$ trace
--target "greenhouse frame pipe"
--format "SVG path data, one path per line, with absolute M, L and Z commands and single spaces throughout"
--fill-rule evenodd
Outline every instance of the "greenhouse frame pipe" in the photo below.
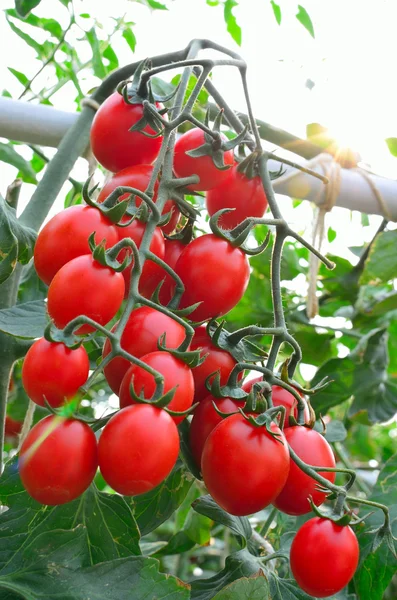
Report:
M 51 106 L 29 103 L 0 96 L 0 136 L 9 140 L 50 147 L 57 147 L 61 139 L 77 118 L 77 113 L 62 111 Z M 334 205 L 365 213 L 385 216 L 385 210 L 380 204 L 368 182 L 357 169 L 341 169 L 340 188 Z M 322 204 L 325 199 L 325 186 L 320 180 L 299 171 L 292 177 L 293 167 L 285 166 L 283 176 L 274 182 L 274 189 L 276 193 L 303 200 L 308 200 L 318 205 Z M 383 200 L 390 220 L 397 221 L 397 182 L 380 176 L 371 174 L 371 178 Z M 277 171 L 281 165 L 278 161 L 270 160 L 269 164 L 270 170 Z M 320 164 L 313 164 L 313 159 L 309 166 L 320 173 L 324 173 Z M 289 138 L 300 139 L 280 130 L 283 139 Z M 300 157 L 295 161 L 307 166 L 307 161 Z M 274 143 L 275 128 L 271 128 L 272 143 Z M 302 147 L 306 140 L 300 140 Z

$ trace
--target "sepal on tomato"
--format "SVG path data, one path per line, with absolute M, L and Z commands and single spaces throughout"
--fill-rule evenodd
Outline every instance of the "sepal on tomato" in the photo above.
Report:
M 58 329 L 52 321 L 46 327 L 44 331 L 44 338 L 49 342 L 58 343 L 62 343 L 68 348 L 74 350 L 78 348 L 82 345 L 83 341 L 87 342 L 87 338 L 83 338 L 74 334 L 68 326 L 64 329 Z
M 245 362 L 262 360 L 268 356 L 268 353 L 262 348 L 249 340 L 243 338 L 236 341 L 230 341 L 232 335 L 235 337 L 236 332 L 231 333 L 224 329 L 225 322 L 223 319 L 219 324 L 216 319 L 212 319 L 208 323 L 206 328 L 212 344 L 217 347 L 230 353 L 237 362 Z
M 140 395 L 136 394 L 133 384 L 134 377 L 132 376 L 129 388 L 129 392 L 131 397 L 136 403 L 141 404 L 148 404 L 164 410 L 172 417 L 185 417 L 193 413 L 199 403 L 194 404 L 184 411 L 174 411 L 168 408 L 168 406 L 171 402 L 174 396 L 177 386 L 175 386 L 166 393 L 156 397 L 157 393 L 156 390 L 152 398 L 147 399 Z
M 157 344 L 159 350 L 167 352 L 179 360 L 180 360 L 186 364 L 191 368 L 194 368 L 202 364 L 208 355 L 207 354 L 202 357 L 200 355 L 200 350 L 186 351 L 182 351 L 174 348 L 170 348 L 166 347 L 166 331 L 160 337 Z
M 339 510 L 335 510 L 335 507 L 321 505 L 320 507 L 315 505 L 313 501 L 311 495 L 308 499 L 308 501 L 312 510 L 317 516 L 321 518 L 330 520 L 336 524 L 342 526 L 346 526 L 354 523 L 352 513 L 342 512 L 342 515 Z M 335 493 L 332 493 L 327 496 L 327 500 L 331 500 L 336 497 Z
M 273 407 L 257 415 L 251 414 L 246 414 L 244 409 L 239 407 L 238 409 L 241 414 L 247 422 L 256 427 L 265 427 L 267 432 L 277 441 L 283 444 L 285 440 L 284 436 L 279 434 L 275 432 L 271 429 L 271 424 L 275 422 L 275 418 L 279 414 L 281 414 L 281 424 L 280 422 L 281 429 L 284 420 L 285 414 L 285 407 L 281 406 L 277 407 Z M 278 427 L 280 425 L 277 423 Z
M 220 371 L 215 371 L 206 378 L 205 385 L 209 393 L 216 398 L 223 398 L 228 397 L 235 400 L 245 400 L 248 394 L 242 388 L 235 385 L 231 385 L 227 384 L 223 386 L 221 384 L 220 375 Z
M 111 248 L 107 250 L 103 241 L 97 245 L 95 243 L 95 231 L 89 238 L 89 246 L 92 252 L 93 258 L 103 266 L 110 268 L 116 272 L 120 272 L 130 266 L 132 261 L 136 262 L 137 258 L 139 262 L 139 251 L 134 241 L 128 238 L 125 238 L 121 240 Z M 123 248 L 132 248 L 132 255 L 128 253 L 121 264 L 117 257 Z

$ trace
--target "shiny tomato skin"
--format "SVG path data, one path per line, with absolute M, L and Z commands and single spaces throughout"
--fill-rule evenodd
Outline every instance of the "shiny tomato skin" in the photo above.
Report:
M 51 282 L 48 291 L 48 301 L 47 306 L 48 312 L 58 328 L 63 328 L 74 318 L 81 315 L 85 315 L 93 319 L 102 325 L 106 325 L 116 314 L 123 302 L 125 287 L 123 275 L 107 267 L 103 266 L 93 259 L 91 255 L 84 255 L 74 259 L 62 267 Z M 80 334 L 89 333 L 95 329 L 89 325 L 83 325 L 76 332 Z
M 153 283 L 153 273 L 157 272 L 158 266 L 152 261 L 146 259 L 139 282 L 139 291 L 146 297 L 150 297 L 154 291 L 156 287 Z M 147 225 L 138 220 L 134 220 L 131 224 L 125 227 L 118 227 L 119 239 L 130 238 L 134 241 L 139 249 Z M 156 227 L 150 245 L 150 251 L 161 259 L 163 259 L 165 250 L 164 243 L 164 238 L 160 228 Z M 125 283 L 125 297 L 127 297 L 129 292 L 131 280 L 131 274 L 133 265 L 133 261 L 131 265 L 122 271 Z M 118 257 L 119 262 L 124 260 L 127 251 L 122 249 Z
M 239 402 L 227 397 L 217 399 L 211 395 L 209 395 L 202 400 L 195 410 L 190 426 L 189 437 L 190 447 L 197 466 L 200 467 L 202 454 L 205 443 L 208 437 L 218 424 L 222 422 L 223 418 L 218 414 L 213 406 L 214 401 L 220 411 L 224 413 L 232 413 L 237 411 L 239 407 L 244 408 L 244 402 Z
M 182 343 L 186 336 L 184 327 L 175 321 L 170 317 L 150 307 L 143 306 L 132 311 L 128 319 L 120 340 L 121 347 L 129 353 L 138 358 L 150 353 L 158 350 L 158 340 L 163 333 L 166 333 L 166 346 L 169 348 L 176 348 Z M 118 394 L 123 377 L 132 364 L 129 361 L 121 357 L 115 357 L 104 369 L 104 373 L 110 387 L 114 393 Z M 111 345 L 109 339 L 107 338 L 104 345 L 103 354 L 103 359 L 108 355 L 111 349 Z M 114 331 L 117 325 L 111 330 Z
M 156 351 L 143 356 L 141 360 L 164 376 L 164 394 L 176 387 L 173 398 L 167 407 L 174 411 L 184 411 L 190 408 L 193 402 L 194 394 L 194 382 L 191 369 L 183 362 L 167 352 L 161 351 Z M 140 395 L 143 391 L 145 399 L 150 399 L 155 391 L 155 381 L 152 375 L 137 365 L 133 365 L 127 372 L 122 381 L 120 388 L 120 409 L 135 403 L 130 394 L 130 387 L 133 377 L 133 384 L 136 395 Z M 180 416 L 172 418 L 176 424 L 180 423 L 185 417 Z
M 294 516 L 310 513 L 311 509 L 308 499 L 311 495 L 314 504 L 318 506 L 326 500 L 326 494 L 317 490 L 318 483 L 302 471 L 291 458 L 289 475 L 283 489 L 274 501 L 274 505 L 281 511 Z M 306 463 L 316 467 L 321 466 L 329 468 L 335 468 L 335 458 L 331 447 L 322 435 L 316 431 L 302 426 L 294 426 L 286 429 L 284 433 L 288 443 L 298 456 Z M 335 483 L 335 472 L 318 472 L 331 483 Z
M 289 392 L 280 386 L 276 385 L 272 387 L 272 400 L 274 406 L 284 406 L 286 410 L 285 415 L 284 429 L 290 427 L 289 421 L 289 417 L 292 416 L 297 420 L 298 416 L 298 407 L 296 398 Z M 243 383 L 242 389 L 249 393 L 253 385 L 257 382 L 262 381 L 262 377 L 260 376 Z M 304 412 L 305 422 L 310 421 L 310 414 L 308 406 L 305 401 L 305 410 Z
M 176 175 L 181 178 L 190 176 L 196 174 L 200 179 L 199 183 L 187 186 L 187 189 L 194 191 L 202 191 L 209 190 L 218 185 L 227 178 L 230 169 L 221 170 L 216 167 L 211 156 L 207 155 L 195 158 L 186 154 L 186 152 L 202 146 L 205 142 L 204 132 L 199 128 L 193 128 L 185 133 L 176 141 L 174 157 L 174 170 Z M 232 166 L 234 162 L 233 151 L 229 150 L 224 153 L 224 164 Z M 226 141 L 226 137 L 222 133 L 222 139 Z
M 285 484 L 289 469 L 289 456 L 288 447 L 281 431 L 273 422 L 271 426 L 272 431 L 280 436 L 279 442 L 267 432 L 265 427 L 255 427 L 240 414 L 236 414 L 225 419 L 215 427 L 206 440 L 202 456 L 201 467 L 204 482 L 209 492 L 216 502 L 225 510 L 231 514 L 241 516 L 252 514 L 261 510 L 273 502 Z
M 125 186 L 135 188 L 144 192 L 148 187 L 153 170 L 153 165 L 139 164 L 127 168 L 113 175 L 113 177 L 106 182 L 98 197 L 97 201 L 101 203 L 119 186 Z M 180 216 L 180 212 L 175 204 L 172 200 L 167 200 L 161 214 L 165 214 L 173 210 L 172 215 L 168 224 L 162 227 L 163 231 L 168 234 L 173 233 Z M 153 201 L 157 201 L 158 182 L 155 183 Z M 135 200 L 136 206 L 140 206 L 142 200 L 136 195 Z M 126 199 L 129 194 L 124 194 L 119 199 L 119 201 Z
M 227 172 L 227 178 L 222 182 L 212 189 L 206 194 L 206 204 L 208 213 L 211 216 L 220 210 L 226 208 L 233 208 L 233 211 L 225 214 L 220 217 L 219 224 L 226 229 L 231 229 L 235 227 L 247 217 L 262 217 L 267 209 L 268 202 L 259 176 L 249 179 L 234 166 L 234 167 Z
M 69 349 L 62 343 L 52 343 L 41 337 L 29 349 L 25 357 L 22 369 L 22 382 L 25 390 L 30 399 L 40 406 L 45 406 L 45 399 L 54 408 L 61 406 L 67 400 L 73 397 L 81 386 L 86 382 L 89 374 L 89 359 L 86 351 L 82 345 L 76 349 Z
M 203 363 L 192 370 L 195 384 L 195 403 L 204 399 L 209 393 L 205 384 L 207 378 L 216 371 L 220 371 L 220 379 L 221 385 L 225 385 L 230 374 L 237 362 L 229 352 L 219 348 L 212 343 L 210 337 L 205 333 L 206 339 L 202 330 L 206 327 L 199 327 L 196 331 L 191 344 L 191 350 L 195 350 L 201 347 L 200 357 L 207 355 Z
M 38 235 L 34 250 L 34 263 L 37 274 L 43 282 L 49 285 L 60 268 L 73 259 L 79 256 L 91 253 L 88 241 L 89 236 L 95 232 L 95 241 L 98 245 L 102 240 L 106 240 L 106 248 L 110 248 L 119 241 L 116 227 L 96 208 L 83 205 L 77 205 L 68 208 L 55 215 L 43 228 Z
M 335 594 L 344 588 L 352 578 L 357 568 L 359 557 L 359 545 L 355 534 L 349 526 L 340 526 L 328 519 L 315 517 L 305 523 L 298 531 L 292 543 L 290 555 L 290 563 L 292 572 L 299 586 L 309 595 L 319 598 L 327 597 Z
M 97 443 L 95 435 L 87 424 L 80 421 L 51 415 L 38 422 L 31 430 L 22 445 L 19 457 L 19 471 L 22 482 L 29 494 L 40 503 L 48 505 L 58 505 L 67 503 L 79 497 L 91 484 L 98 466 Z
M 241 299 L 248 285 L 250 273 L 249 264 L 246 256 L 239 248 L 235 248 L 225 240 L 211 234 L 206 234 L 190 242 L 180 256 L 175 267 L 175 271 L 180 277 L 185 286 L 185 290 L 179 307 L 184 308 L 201 301 L 201 305 L 189 315 L 189 319 L 199 321 L 223 315 L 230 311 Z
M 114 490 L 123 495 L 132 496 L 144 493 L 149 491 L 158 485 L 169 475 L 177 460 L 179 449 L 179 437 L 177 428 L 171 417 L 163 410 L 153 406 L 141 404 L 136 404 L 122 409 L 113 416 L 104 428 L 100 437 L 98 449 L 100 470 L 105 480 Z
M 134 165 L 141 164 L 151 164 L 158 157 L 162 141 L 162 136 L 154 137 L 148 137 L 140 131 L 129 131 L 143 116 L 143 104 L 127 104 L 120 93 L 115 92 L 106 99 L 97 111 L 92 124 L 90 136 L 92 150 L 95 157 L 100 164 L 110 171 L 117 172 Z M 152 135 L 156 133 L 151 127 L 147 126 L 143 130 Z

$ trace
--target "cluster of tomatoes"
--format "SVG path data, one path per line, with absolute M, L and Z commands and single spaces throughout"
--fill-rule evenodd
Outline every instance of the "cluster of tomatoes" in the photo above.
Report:
M 176 351 L 185 340 L 185 329 L 181 323 L 153 307 L 141 306 L 132 310 L 122 331 L 119 348 L 142 362 L 134 365 L 122 355 L 107 359 L 113 345 L 108 337 L 103 347 L 104 373 L 112 391 L 119 396 L 120 410 L 108 421 L 98 438 L 84 421 L 49 415 L 33 427 L 22 445 L 19 462 L 21 480 L 31 496 L 43 504 L 59 505 L 77 498 L 91 483 L 99 466 L 105 482 L 122 495 L 137 495 L 153 489 L 169 475 L 179 455 L 178 426 L 194 403 L 198 403 L 190 425 L 190 448 L 209 492 L 220 506 L 233 515 L 249 515 L 271 504 L 291 516 L 310 512 L 309 497 L 318 506 L 326 499 L 324 491 L 290 459 L 288 444 L 304 462 L 326 468 L 335 467 L 334 453 L 326 441 L 316 430 L 291 424 L 289 417 L 297 417 L 297 402 L 292 394 L 280 387 L 273 386 L 273 405 L 285 407 L 286 417 L 283 431 L 273 421 L 268 428 L 254 424 L 238 411 L 245 404 L 229 398 L 217 399 L 207 393 L 206 380 L 217 371 L 224 385 L 237 362 L 230 353 L 216 346 L 204 326 L 197 327 L 189 350 L 199 350 L 204 362 L 192 369 Z M 38 276 L 48 285 L 48 314 L 58 328 L 63 328 L 81 314 L 104 326 L 115 318 L 131 286 L 132 264 L 120 273 L 94 259 L 87 240 L 95 231 L 95 242 L 109 248 L 129 237 L 140 247 L 147 224 L 136 218 L 129 222 L 112 223 L 97 207 L 79 205 L 68 208 L 51 219 L 39 233 L 33 258 Z M 171 216 L 163 228 L 156 227 L 149 250 L 173 269 L 185 286 L 180 305 L 181 309 L 200 302 L 188 318 L 195 323 L 228 313 L 242 297 L 249 281 L 249 264 L 244 251 L 214 234 L 205 234 L 188 243 L 165 237 L 175 231 L 182 216 L 174 200 L 168 200 L 163 211 Z M 121 94 L 115 92 L 99 109 L 92 125 L 91 142 L 95 156 L 103 166 L 114 173 L 96 199 L 101 203 L 120 185 L 146 191 L 161 144 L 161 136 L 151 137 L 130 128 L 143 117 L 143 105 L 126 103 Z M 189 186 L 190 192 L 206 191 L 206 203 L 210 216 L 222 208 L 236 208 L 220 217 L 223 228 L 233 228 L 246 217 L 263 215 L 268 204 L 259 177 L 249 178 L 238 170 L 231 150 L 224 153 L 225 170 L 216 168 L 210 156 L 193 157 L 187 153 L 209 142 L 202 130 L 196 127 L 181 136 L 175 144 L 174 171 L 178 178 L 198 174 L 200 182 Z M 76 395 L 89 378 L 89 358 L 83 344 L 75 349 L 41 338 L 30 347 L 23 364 L 22 381 L 28 396 L 39 405 L 57 408 Z M 308 521 L 299 531 L 292 546 L 291 567 L 304 590 L 320 595 L 315 583 L 310 588 L 306 541 L 331 538 L 325 530 L 333 527 L 334 537 L 355 535 L 330 521 L 318 518 Z M 147 259 L 139 280 L 139 293 L 149 299 L 161 281 L 159 300 L 165 305 L 171 300 L 175 285 L 173 278 L 158 264 Z M 165 409 L 149 403 L 156 389 L 156 372 L 163 376 L 163 394 L 170 392 L 171 401 Z M 351 579 L 354 560 L 345 560 L 337 586 L 339 590 Z M 86 322 L 75 333 L 90 334 L 95 328 Z M 322 476 L 333 482 L 336 474 L 323 471 Z M 257 380 L 241 384 L 247 393 Z M 158 342 L 163 335 L 166 349 L 159 349 Z M 213 405 L 222 413 L 231 413 L 228 418 L 222 418 Z M 120 251 L 120 262 L 128 250 Z M 153 200 L 158 199 L 156 183 Z M 148 125 L 145 133 L 155 133 Z M 116 321 L 111 332 L 119 330 Z

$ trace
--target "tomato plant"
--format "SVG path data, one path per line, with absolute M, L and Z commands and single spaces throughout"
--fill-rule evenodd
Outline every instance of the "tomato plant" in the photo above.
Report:
M 175 271 L 180 277 L 186 288 L 182 298 L 181 307 L 188 307 L 198 302 L 202 303 L 189 315 L 192 320 L 199 321 L 223 315 L 233 308 L 242 297 L 248 284 L 249 276 L 249 264 L 245 255 L 239 248 L 235 248 L 227 241 L 219 238 L 212 234 L 207 234 L 190 242 L 180 256 L 175 267 Z
M 130 131 L 132 127 L 142 119 L 144 113 L 142 103 L 128 104 L 120 93 L 115 92 L 105 100 L 97 112 L 93 121 L 90 136 L 92 149 L 95 157 L 102 166 L 115 173 L 133 165 L 142 164 L 150 164 L 157 158 L 161 145 L 161 137 L 148 137 L 141 131 Z M 148 125 L 143 131 L 153 136 L 156 132 Z
M 24 388 L 30 399 L 40 406 L 45 406 L 45 401 L 54 408 L 63 404 L 67 399 L 72 398 L 86 381 L 89 373 L 89 361 L 87 353 L 83 346 L 73 350 L 68 348 L 62 343 L 53 343 L 41 338 L 33 344 L 26 354 L 22 370 L 22 380 Z
M 172 418 L 163 410 L 154 406 L 146 405 L 134 405 L 125 408 L 114 415 L 102 431 L 98 448 L 99 464 L 102 475 L 107 483 L 116 491 L 127 496 L 141 494 L 150 490 L 162 482 L 171 471 L 177 459 L 179 450 L 179 442 L 178 431 Z
M 164 395 L 175 387 L 175 392 L 172 399 L 168 405 L 169 410 L 181 412 L 189 409 L 193 402 L 194 394 L 194 382 L 191 369 L 183 362 L 175 357 L 171 354 L 163 351 L 152 352 L 142 357 L 142 361 L 153 369 L 162 374 L 164 378 Z M 150 400 L 156 389 L 155 380 L 152 374 L 137 365 L 133 365 L 126 373 L 121 383 L 119 396 L 121 409 L 135 402 L 130 393 L 130 386 L 132 386 L 136 395 L 139 396 L 143 394 L 143 397 Z M 183 420 L 184 416 L 174 416 L 174 421 L 178 424 Z
M 138 358 L 153 352 L 157 350 L 160 337 L 165 334 L 166 347 L 171 348 L 177 348 L 183 341 L 185 337 L 185 331 L 182 325 L 173 320 L 168 316 L 149 307 L 143 306 L 132 311 L 124 328 L 120 341 L 122 348 L 132 355 Z M 123 377 L 131 365 L 128 360 L 121 357 L 115 357 L 111 361 L 104 369 L 104 373 L 109 385 L 114 392 L 118 394 Z M 106 339 L 103 350 L 103 359 L 111 352 L 111 345 L 109 339 Z M 112 329 L 113 332 L 117 328 L 117 323 Z
M 206 142 L 204 132 L 199 128 L 193 128 L 181 136 L 175 144 L 174 167 L 175 172 L 178 177 L 187 177 L 195 174 L 199 176 L 199 183 L 187 185 L 187 189 L 194 191 L 203 191 L 212 189 L 226 179 L 229 168 L 221 169 L 217 168 L 211 156 L 207 155 L 196 157 L 189 156 L 188 152 L 196 149 L 200 147 Z M 224 165 L 230 168 L 234 161 L 232 149 L 224 153 L 223 157 Z M 226 140 L 226 136 L 222 136 L 222 140 Z
M 29 494 L 40 503 L 50 505 L 60 505 L 71 501 L 78 497 L 88 488 L 94 477 L 98 464 L 96 438 L 90 427 L 81 421 L 63 418 L 51 415 L 36 424 L 27 436 L 21 448 L 19 458 L 19 471 L 22 482 Z
M 284 429 L 290 427 L 290 419 L 291 415 L 296 421 L 298 418 L 298 404 L 296 398 L 287 390 L 275 384 L 272 388 L 272 401 L 275 407 L 282 406 L 286 409 L 285 414 Z M 262 381 L 262 377 L 259 376 L 244 383 L 242 387 L 244 391 L 249 392 L 255 383 Z M 310 412 L 306 403 L 304 414 L 305 422 L 308 422 L 310 418 Z
M 264 427 L 257 427 L 248 422 L 240 413 L 227 418 L 217 425 L 207 438 L 204 446 L 201 463 L 203 478 L 206 486 L 212 496 L 220 506 L 233 515 L 248 515 L 263 509 L 274 501 L 284 486 L 288 476 L 289 468 L 289 455 L 287 443 L 280 429 L 272 422 L 271 427 L 272 436 Z
M 300 587 L 310 595 L 321 598 L 330 596 L 337 593 L 345 587 L 353 576 L 357 567 L 359 556 L 359 548 L 356 536 L 350 526 L 341 526 L 328 519 L 316 517 L 306 522 L 298 531 L 291 546 L 291 569 Z

